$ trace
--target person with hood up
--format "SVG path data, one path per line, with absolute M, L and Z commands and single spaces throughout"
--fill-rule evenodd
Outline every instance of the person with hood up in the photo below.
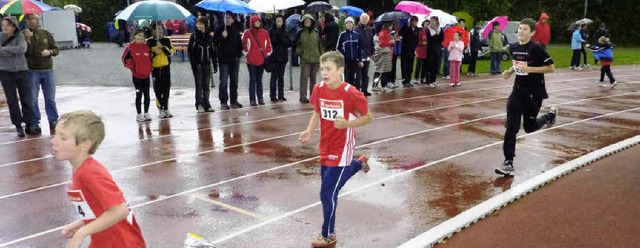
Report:
M 296 53 L 300 58 L 300 64 L 301 68 L 300 77 L 300 96 L 299 101 L 302 103 L 309 103 L 309 99 L 307 97 L 307 87 L 309 90 L 309 96 L 311 95 L 313 87 L 317 81 L 316 80 L 316 75 L 318 71 L 319 63 L 319 57 L 324 53 L 319 34 L 315 29 L 315 20 L 310 14 L 305 14 L 302 18 L 301 23 L 302 21 L 303 29 L 298 34 L 296 39 L 297 41 Z
M 289 37 L 285 28 L 285 21 L 283 15 L 276 15 L 275 19 L 275 23 L 273 27 L 269 32 L 270 39 L 274 50 L 271 56 L 272 61 L 274 64 L 274 69 L 271 73 L 270 84 L 270 97 L 272 102 L 280 101 L 284 101 L 288 100 L 284 96 L 284 77 L 285 67 L 288 61 L 288 49 L 291 44 Z
M 346 30 L 339 35 L 338 41 L 336 49 L 343 54 L 345 62 L 344 71 L 344 81 L 356 87 L 356 89 L 360 90 L 361 86 L 355 82 L 355 76 L 357 69 L 363 67 L 364 65 L 361 53 L 360 38 L 360 34 L 353 30 L 354 22 L 353 18 L 349 17 L 345 20 Z
M 196 30 L 190 37 L 187 49 L 191 66 L 195 81 L 195 107 L 198 113 L 209 112 L 214 112 L 209 100 L 210 92 L 209 84 L 212 74 L 211 67 L 211 63 L 213 63 L 213 72 L 217 73 L 217 59 L 212 37 L 214 34 L 209 32 L 209 21 L 207 17 L 202 16 L 197 18 L 196 23 Z
M 323 16 L 325 17 L 324 26 L 322 30 L 322 35 L 324 42 L 324 51 L 335 51 L 337 42 L 338 41 L 338 37 L 340 33 L 338 24 L 335 21 L 335 17 L 331 14 L 327 13 Z
M 249 88 L 250 106 L 265 105 L 263 98 L 263 85 L 262 80 L 266 58 L 271 55 L 272 51 L 271 40 L 270 42 L 269 34 L 266 30 L 262 28 L 262 22 L 259 16 L 250 16 L 250 28 L 245 31 L 242 36 L 243 52 L 247 57 L 246 62 L 250 77 Z
M 481 27 L 479 26 L 475 26 L 470 34 L 470 41 L 469 48 L 470 58 L 468 64 L 468 71 L 467 75 L 472 76 L 477 76 L 476 71 L 476 65 L 478 54 L 481 50 L 482 43 L 481 40 Z
M 228 110 L 232 108 L 236 109 L 244 107 L 237 101 L 238 97 L 238 86 L 239 64 L 239 60 L 242 55 L 243 44 L 238 30 L 235 23 L 236 18 L 234 14 L 228 11 L 225 15 L 225 25 L 218 27 L 214 35 L 214 42 L 216 47 L 220 72 L 219 97 L 222 110 Z M 226 104 L 229 99 L 230 101 L 230 105 Z
M 546 13 L 542 13 L 540 17 L 538 22 L 536 24 L 536 31 L 532 38 L 532 41 L 537 42 L 542 45 L 545 50 L 551 38 L 551 32 L 549 22 L 548 24 L 549 17 Z
M 6 99 L 7 105 L 9 109 L 11 122 L 15 125 L 18 137 L 25 137 L 25 132 L 22 123 L 25 122 L 28 131 L 32 118 L 31 102 L 32 94 L 31 85 L 28 78 L 28 69 L 25 53 L 27 50 L 27 43 L 23 35 L 19 30 L 19 26 L 15 17 L 3 17 L 1 26 L 0 41 L 1 45 L 0 50 L 0 80 Z

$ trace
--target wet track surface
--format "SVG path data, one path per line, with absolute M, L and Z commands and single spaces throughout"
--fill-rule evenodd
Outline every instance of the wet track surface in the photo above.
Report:
M 462 87 L 396 89 L 393 93 L 378 93 L 368 98 L 375 120 L 372 124 L 358 129 L 356 153 L 370 156 L 371 173 L 355 175 L 343 189 L 337 212 L 336 230 L 339 247 L 394 247 L 459 213 L 547 170 L 589 152 L 640 134 L 640 84 L 635 80 L 640 74 L 638 67 L 622 66 L 614 68 L 614 74 L 623 82 L 614 90 L 597 87 L 595 83 L 599 72 L 572 72 L 561 70 L 546 76 L 550 98 L 545 101 L 541 113 L 545 113 L 551 104 L 561 109 L 556 126 L 526 135 L 521 129 L 515 161 L 517 174 L 512 180 L 497 177 L 493 171 L 501 162 L 506 100 L 513 82 L 490 76 L 463 78 Z M 131 88 L 59 87 L 58 106 L 60 113 L 78 109 L 91 109 L 103 116 L 107 129 L 107 137 L 94 157 L 109 168 L 135 214 L 149 247 L 180 247 L 188 231 L 200 234 L 222 247 L 246 247 L 258 244 L 268 247 L 308 247 L 311 239 L 317 236 L 323 218 L 318 195 L 320 186 L 316 131 L 312 144 L 301 145 L 297 139 L 308 123 L 313 107 L 297 103 L 297 92 L 287 92 L 288 102 L 224 111 L 197 115 L 193 106 L 193 89 L 172 89 L 171 104 L 175 118 L 159 120 L 152 105 L 152 122 L 140 125 L 134 121 L 134 93 Z M 43 126 L 43 135 L 18 139 L 10 125 L 5 102 L 0 102 L 0 210 L 0 245 L 21 239 L 10 247 L 60 247 L 66 242 L 56 229 L 75 219 L 64 189 L 71 177 L 71 166 L 51 158 L 48 129 Z

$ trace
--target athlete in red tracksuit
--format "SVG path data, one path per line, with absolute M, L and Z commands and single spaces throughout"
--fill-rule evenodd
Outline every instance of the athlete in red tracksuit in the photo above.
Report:
M 148 113 L 150 102 L 149 90 L 150 86 L 150 76 L 152 69 L 152 60 L 150 54 L 150 49 L 145 40 L 143 29 L 136 29 L 133 33 L 134 41 L 127 46 L 123 52 L 122 59 L 124 66 L 130 69 L 132 73 L 133 83 L 136 90 L 136 97 L 135 101 L 137 113 L 137 117 L 136 119 L 138 122 L 151 121 L 151 117 Z M 141 99 L 144 94 L 144 114 L 142 114 L 141 105 Z
M 334 230 L 338 197 L 340 190 L 350 178 L 360 170 L 366 173 L 369 169 L 367 162 L 368 158 L 364 155 L 356 160 L 353 156 L 356 138 L 355 127 L 368 124 L 373 121 L 373 117 L 368 108 L 368 103 L 364 95 L 356 87 L 340 80 L 344 70 L 344 56 L 335 50 L 324 54 L 320 58 L 320 68 L 323 81 L 316 84 L 312 92 L 310 102 L 314 108 L 314 113 L 307 128 L 300 136 L 299 140 L 304 143 L 310 141 L 313 132 L 320 122 L 320 144 L 321 182 L 320 198 L 322 203 L 324 220 L 322 226 L 322 231 L 320 236 L 312 242 L 312 247 L 324 247 L 336 243 L 336 236 Z

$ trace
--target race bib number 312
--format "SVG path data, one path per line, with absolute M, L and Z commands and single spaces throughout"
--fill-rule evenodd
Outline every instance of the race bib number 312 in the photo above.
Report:
M 344 116 L 344 102 L 341 100 L 330 100 L 320 99 L 320 114 L 322 119 L 333 121 L 339 116 L 345 117 Z

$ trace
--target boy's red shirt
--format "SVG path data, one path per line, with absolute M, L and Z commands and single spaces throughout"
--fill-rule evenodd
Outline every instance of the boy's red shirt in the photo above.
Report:
M 342 129 L 336 129 L 334 125 L 334 121 L 337 116 L 341 116 L 347 120 L 353 120 L 357 119 L 356 111 L 362 115 L 368 115 L 368 103 L 364 95 L 354 87 L 344 81 L 337 89 L 330 89 L 326 83 L 323 81 L 316 84 L 313 89 L 310 101 L 314 108 L 315 112 L 319 114 L 320 118 L 320 143 L 319 145 L 321 165 L 328 166 L 348 166 L 353 158 L 353 152 L 355 145 L 356 133 L 353 127 Z
M 72 174 L 72 183 L 67 190 L 67 192 L 74 206 L 75 211 L 82 217 L 85 225 L 90 223 L 100 216 L 108 209 L 126 202 L 122 192 L 116 184 L 107 169 L 97 161 L 90 157 Z M 145 247 L 145 243 L 140 229 L 131 211 L 129 217 L 102 231 L 91 235 L 91 242 L 89 247 L 130 248 L 136 248 Z
M 145 43 L 131 42 L 125 49 L 122 56 L 122 61 L 125 67 L 130 69 L 133 76 L 140 79 L 144 79 L 149 78 L 152 70 L 152 63 L 151 52 L 149 46 Z

